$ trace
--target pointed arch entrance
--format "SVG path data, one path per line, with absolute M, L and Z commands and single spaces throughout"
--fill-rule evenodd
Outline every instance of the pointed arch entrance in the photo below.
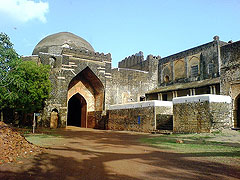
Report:
M 67 125 L 82 127 L 86 127 L 86 121 L 87 105 L 86 100 L 78 93 L 77 93 L 69 99 L 68 104 L 68 115 L 67 120 L 68 118 Z
M 240 94 L 235 98 L 234 107 L 235 105 L 235 109 L 234 112 L 235 110 L 234 121 L 234 127 L 236 128 L 240 128 Z
M 94 73 L 89 67 L 87 67 L 83 70 L 72 79 L 69 84 L 68 91 L 68 98 L 67 96 L 68 104 L 68 108 L 67 125 L 71 125 L 76 126 L 90 128 L 96 128 L 98 127 L 98 123 L 101 119 L 101 115 L 103 110 L 104 100 L 104 87 L 101 81 Z

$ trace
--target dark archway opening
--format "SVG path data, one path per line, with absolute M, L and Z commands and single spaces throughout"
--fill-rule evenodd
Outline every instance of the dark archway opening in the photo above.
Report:
M 238 97 L 237 100 L 237 115 L 236 122 L 237 120 L 236 124 L 236 127 L 239 128 L 240 128 L 240 97 Z
M 164 78 L 164 81 L 167 83 L 169 83 L 170 79 L 168 75 L 167 74 Z
M 79 94 L 76 94 L 70 98 L 68 102 L 68 110 L 67 125 L 70 126 L 86 127 L 86 116 L 87 104 L 85 99 Z

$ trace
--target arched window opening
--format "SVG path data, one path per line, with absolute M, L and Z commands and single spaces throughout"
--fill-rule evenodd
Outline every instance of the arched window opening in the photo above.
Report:
M 169 77 L 167 74 L 164 78 L 164 80 L 167 84 L 168 83 L 170 78 Z
M 193 65 L 195 66 L 191 66 L 191 76 L 194 77 L 198 76 L 198 73 L 199 69 L 198 65 Z

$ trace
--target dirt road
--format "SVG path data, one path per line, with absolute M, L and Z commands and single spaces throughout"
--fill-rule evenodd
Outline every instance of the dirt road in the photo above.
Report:
M 125 180 L 132 179 L 136 180 L 169 179 L 182 179 L 186 180 L 201 179 L 240 179 L 240 166 L 236 167 L 213 162 L 209 161 L 207 157 L 191 157 L 191 153 L 179 154 L 172 151 L 150 147 L 139 143 L 138 139 L 149 135 L 137 133 L 105 131 L 70 127 L 65 130 L 59 130 L 58 134 L 61 134 L 62 138 L 51 139 L 51 141 L 46 138 L 43 142 L 45 146 L 49 147 L 45 153 L 33 158 L 21 161 L 17 163 L 7 164 L 0 166 L 0 179 L 43 179 L 96 180 Z

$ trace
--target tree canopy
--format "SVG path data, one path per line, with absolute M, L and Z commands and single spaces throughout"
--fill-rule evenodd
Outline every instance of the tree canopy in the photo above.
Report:
M 13 48 L 13 44 L 11 43 L 9 38 L 6 34 L 2 33 L 0 33 L 0 86 L 7 86 L 11 81 L 10 77 L 9 75 L 12 71 L 21 61 L 19 56 L 15 51 Z
M 13 45 L 10 41 L 9 37 L 5 33 L 0 33 L 0 95 L 0 110 L 4 108 L 11 108 L 17 111 L 28 112 L 35 112 L 40 110 L 43 108 L 44 102 L 49 96 L 51 89 L 51 83 L 49 77 L 50 67 L 42 64 L 38 64 L 32 61 L 22 61 L 18 54 L 17 54 L 13 48 Z

